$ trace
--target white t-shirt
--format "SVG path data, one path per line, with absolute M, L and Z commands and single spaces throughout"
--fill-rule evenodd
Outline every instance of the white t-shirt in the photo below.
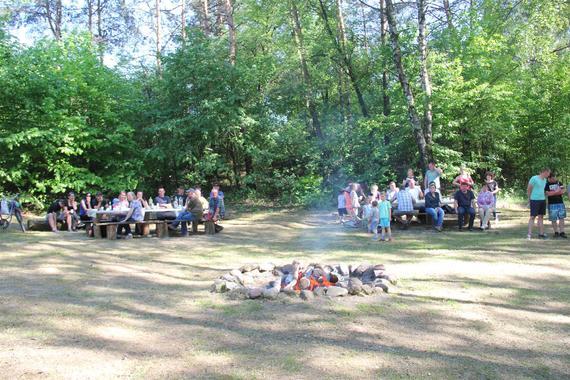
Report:
M 407 190 L 410 194 L 414 200 L 415 202 L 419 201 L 420 194 L 421 190 L 417 187 L 412 188 L 408 187 Z
M 346 200 L 344 196 L 344 194 L 340 194 L 337 199 L 338 201 L 338 209 L 345 208 L 346 208 Z

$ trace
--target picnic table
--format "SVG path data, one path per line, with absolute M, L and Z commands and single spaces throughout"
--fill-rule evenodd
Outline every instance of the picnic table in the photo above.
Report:
M 106 235 L 108 239 L 116 239 L 118 225 L 123 224 L 120 223 L 129 212 L 129 208 L 123 208 L 119 209 L 88 210 L 87 215 L 93 219 L 94 238 L 102 238 L 102 229 L 106 230 Z M 158 237 L 163 238 L 168 236 L 168 221 L 167 216 L 173 216 L 175 220 L 184 208 L 173 208 L 169 207 L 161 208 L 157 208 L 143 209 L 143 220 L 139 222 L 131 222 L 141 226 L 141 231 L 143 236 L 148 236 L 150 233 L 150 224 L 155 224 Z
M 442 206 L 449 206 L 453 208 L 455 200 L 452 198 L 442 198 L 441 201 Z M 420 209 L 425 207 L 425 200 L 422 199 L 415 202 L 414 203 L 414 210 L 420 210 Z M 392 203 L 393 208 L 396 209 L 398 204 L 397 200 L 395 200 Z

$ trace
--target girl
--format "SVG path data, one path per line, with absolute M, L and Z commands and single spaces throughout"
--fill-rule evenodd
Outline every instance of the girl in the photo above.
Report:
M 340 190 L 338 194 L 337 201 L 338 216 L 339 216 L 338 222 L 342 224 L 343 222 L 344 224 L 344 215 L 347 215 L 346 203 L 345 194 L 345 190 Z

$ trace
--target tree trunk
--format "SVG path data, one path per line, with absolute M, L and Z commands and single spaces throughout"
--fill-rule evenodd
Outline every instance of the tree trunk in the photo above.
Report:
M 412 127 L 419 153 L 420 159 L 420 167 L 425 168 L 428 160 L 426 143 L 421 124 L 415 104 L 415 99 L 406 74 L 403 67 L 401 50 L 399 44 L 399 39 L 392 0 L 386 0 L 386 15 L 389 27 L 389 32 L 392 45 L 394 63 L 397 71 L 399 80 L 407 102 L 409 120 Z
M 296 0 L 290 0 L 290 11 L 293 23 L 294 39 L 296 44 L 301 67 L 302 74 L 306 89 L 305 92 L 305 104 L 312 120 L 313 135 L 320 139 L 323 137 L 319 119 L 313 97 L 312 83 L 305 56 L 302 31 L 298 10 L 296 4 Z
M 184 43 L 186 39 L 186 13 L 185 4 L 186 0 L 182 0 L 181 3 L 181 38 Z
M 93 39 L 93 0 L 87 0 L 87 4 L 88 20 L 88 29 L 91 36 Z
M 383 110 L 383 115 L 387 117 L 390 113 L 390 99 L 388 93 L 388 74 L 387 63 L 384 57 L 384 53 L 386 49 L 386 35 L 388 31 L 388 25 L 385 8 L 385 0 L 380 0 L 381 22 L 381 49 L 383 53 L 382 56 L 382 64 L 383 68 L 382 73 L 382 88 Z
M 236 64 L 237 46 L 236 29 L 234 21 L 233 12 L 233 7 L 232 0 L 225 0 L 225 14 L 229 35 L 229 54 L 230 62 L 232 66 Z
M 162 71 L 161 64 L 161 13 L 160 9 L 161 1 L 159 0 L 155 0 L 155 22 L 156 44 L 155 50 L 156 58 L 156 66 L 157 72 L 160 76 Z
M 45 0 L 43 3 L 43 7 L 45 8 L 45 17 L 47 21 L 51 31 L 54 36 L 55 40 L 61 40 L 62 36 L 62 5 L 61 0 L 55 1 L 55 9 L 51 8 L 49 0 Z
M 224 9 L 225 7 L 223 2 L 226 0 L 217 0 L 216 3 L 216 17 L 215 32 L 216 36 L 220 36 L 222 33 L 224 21 Z
M 343 25 L 341 30 L 340 42 L 337 39 L 330 26 L 326 7 L 322 0 L 319 0 L 321 15 L 325 25 L 326 30 L 340 56 L 342 61 L 342 65 L 351 81 L 351 83 L 356 94 L 362 114 L 365 118 L 369 118 L 369 113 L 358 83 L 358 79 L 353 67 L 352 60 L 349 54 L 346 45 L 347 40 L 344 31 L 344 18 L 342 15 L 342 1 L 337 0 L 337 4 L 339 17 L 339 23 Z
M 202 18 L 201 16 L 203 33 L 207 36 L 211 35 L 210 34 L 209 13 L 209 7 L 208 0 L 201 0 L 201 10 Z
M 420 75 L 422 87 L 424 94 L 423 98 L 424 108 L 423 128 L 426 144 L 428 158 L 431 159 L 432 131 L 432 125 L 433 119 L 431 98 L 432 94 L 431 82 L 430 79 L 427 64 L 427 53 L 426 30 L 426 0 L 417 0 L 418 16 L 418 42 L 420 61 Z
M 103 5 L 101 0 L 97 0 L 97 7 L 96 11 L 97 17 L 97 47 L 100 63 L 103 64 L 104 54 L 104 50 L 103 45 L 104 41 L 103 37 L 102 16 Z
M 452 15 L 450 7 L 449 0 L 443 0 L 443 6 L 446 18 L 448 30 L 454 30 L 453 22 L 452 19 Z

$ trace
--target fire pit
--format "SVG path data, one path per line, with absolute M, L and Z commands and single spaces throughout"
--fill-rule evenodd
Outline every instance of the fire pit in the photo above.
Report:
M 396 284 L 397 280 L 394 276 L 387 273 L 384 264 L 361 264 L 357 266 L 342 264 L 322 264 L 316 263 L 304 265 L 296 260 L 291 263 L 281 266 L 277 266 L 271 263 L 257 264 L 248 264 L 225 274 L 215 281 L 212 287 L 212 292 L 227 293 L 233 299 L 246 298 L 254 299 L 259 298 L 275 299 L 281 294 L 299 296 L 305 300 L 320 296 L 336 297 L 350 295 L 370 295 L 380 292 L 389 292 L 389 287 Z

